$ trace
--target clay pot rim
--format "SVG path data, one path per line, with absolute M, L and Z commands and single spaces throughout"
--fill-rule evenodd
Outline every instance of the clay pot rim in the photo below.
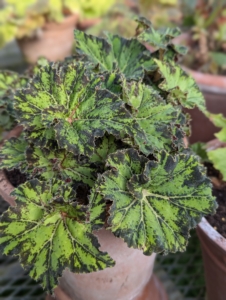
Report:
M 226 251 L 226 239 L 212 227 L 206 219 L 204 216 L 201 221 L 198 225 L 198 229 L 200 229 L 208 236 L 209 240 L 213 243 L 218 247 L 223 250 Z
M 64 17 L 65 18 L 61 21 L 63 22 L 46 22 L 43 27 L 44 30 L 59 30 L 59 28 L 63 28 L 72 26 L 77 24 L 79 17 L 79 15 L 74 13 L 74 14 L 69 15 Z
M 220 75 L 216 75 L 205 73 L 200 72 L 189 68 L 189 67 L 182 66 L 183 69 L 188 73 L 193 76 L 193 77 L 201 88 L 205 91 L 215 91 L 219 93 L 226 93 L 226 76 Z M 191 37 L 189 32 L 187 32 L 183 33 L 174 39 L 173 40 L 174 43 L 179 44 L 183 44 L 188 47 L 191 42 Z

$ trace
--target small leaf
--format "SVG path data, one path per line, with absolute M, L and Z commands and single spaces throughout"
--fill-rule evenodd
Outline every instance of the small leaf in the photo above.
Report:
M 96 172 L 95 168 L 91 168 L 89 164 L 83 162 L 77 157 L 64 149 L 53 149 L 34 147 L 29 147 L 26 152 L 26 156 L 28 164 L 29 171 L 32 177 L 40 175 L 42 179 L 48 180 L 53 179 L 60 179 L 65 181 L 72 180 L 78 182 L 82 182 L 92 186 L 95 180 Z
M 83 206 L 72 202 L 75 197 L 72 190 L 63 182 L 55 181 L 50 185 L 35 179 L 22 185 L 13 192 L 13 195 L 17 197 L 17 207 L 10 207 L 2 216 L 0 227 L 0 246 L 5 254 L 18 255 L 24 268 L 30 270 L 30 276 L 36 280 L 41 281 L 42 286 L 49 291 L 53 290 L 58 283 L 58 277 L 62 276 L 63 269 L 68 268 L 71 272 L 80 273 L 88 273 L 110 267 L 114 265 L 113 260 L 104 252 L 98 251 L 99 245 L 97 238 L 92 234 L 90 225 L 85 222 L 86 216 L 86 211 Z
M 102 176 L 102 183 L 95 189 L 107 200 L 114 201 L 109 211 L 110 215 L 108 219 L 109 228 L 116 236 L 124 239 L 128 246 L 143 250 L 144 254 L 150 255 L 154 252 L 169 252 L 184 251 L 186 247 L 190 229 L 196 226 L 203 216 L 213 212 L 216 206 L 212 193 L 210 181 L 205 175 L 205 169 L 198 162 L 197 157 L 188 152 L 173 156 L 163 152 L 159 153 L 157 157 L 159 161 L 149 161 L 143 156 L 139 156 L 137 152 L 134 149 L 122 150 L 110 155 L 107 164 L 113 169 L 105 172 Z M 95 211 L 95 223 L 97 223 L 97 217 Z
M 196 105 L 200 110 L 205 111 L 206 109 L 205 104 L 205 100 L 201 92 L 198 87 L 193 78 L 189 75 L 178 65 L 172 61 L 170 62 L 162 62 L 156 59 L 155 61 L 159 68 L 159 73 L 160 71 L 161 76 L 164 80 L 159 84 L 159 88 L 169 93 L 168 98 L 167 98 L 169 102 L 182 104 L 185 108 L 194 108 Z
M 114 135 L 118 138 L 122 138 L 126 133 L 130 132 L 130 125 L 132 121 L 130 113 L 125 109 L 124 104 L 118 96 L 103 88 L 103 84 L 101 77 L 88 75 L 86 73 L 86 67 L 82 62 L 63 66 L 56 64 L 51 64 L 41 69 L 38 75 L 30 84 L 29 88 L 21 91 L 15 98 L 16 105 L 21 122 L 27 130 L 35 132 L 35 141 L 39 142 L 39 131 L 43 138 L 40 143 L 44 145 L 43 139 L 48 136 L 45 131 L 52 132 L 51 129 L 55 129 L 56 138 L 60 148 L 64 148 L 76 154 L 91 155 L 94 150 L 94 141 L 96 137 L 102 137 L 107 132 Z M 29 136 L 34 138 L 34 133 Z
M 90 162 L 97 162 L 104 163 L 108 155 L 116 151 L 119 147 L 115 138 L 111 135 L 107 136 L 105 135 L 100 141 L 96 141 L 96 145 L 97 144 L 95 148 L 94 153 L 90 158 Z
M 25 140 L 23 135 L 19 138 L 14 138 L 14 137 L 4 143 L 3 147 L 1 149 L 0 159 L 1 158 L 0 164 L 0 168 L 5 168 L 9 170 L 15 169 L 19 169 L 23 172 L 25 172 L 27 167 L 26 158 L 25 153 L 28 146 L 28 144 Z
M 128 79 L 134 79 L 136 80 L 142 78 L 144 75 L 144 70 L 149 71 L 154 71 L 156 67 L 149 51 L 136 39 L 127 39 L 114 35 L 107 33 L 107 39 L 101 38 L 96 37 L 91 35 L 87 35 L 86 33 L 76 30 L 75 33 L 76 46 L 76 50 L 79 55 L 84 56 L 84 60 L 87 61 L 88 60 L 96 65 L 98 65 L 101 71 L 110 71 L 117 70 L 123 74 Z

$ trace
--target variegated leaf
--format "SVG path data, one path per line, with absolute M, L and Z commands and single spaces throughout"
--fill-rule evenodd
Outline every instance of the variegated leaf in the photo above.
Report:
M 163 62 L 159 60 L 155 59 L 155 61 L 158 66 L 161 76 L 164 80 L 159 84 L 159 88 L 169 93 L 168 97 L 168 101 L 174 103 L 179 103 L 183 105 L 183 107 L 190 108 L 194 108 L 196 105 L 200 110 L 205 111 L 206 109 L 205 104 L 205 100 L 198 86 L 193 78 L 189 75 L 178 65 L 172 61 L 170 62 Z
M 14 137 L 7 141 L 6 141 L 1 149 L 0 157 L 1 159 L 0 164 L 0 168 L 5 168 L 9 170 L 15 169 L 19 169 L 23 172 L 25 172 L 27 168 L 26 157 L 25 153 L 28 146 L 28 144 L 24 138 L 23 134 L 20 138 L 14 138 Z
M 36 132 L 36 137 L 41 131 L 41 136 L 47 136 L 46 131 L 55 130 L 57 142 L 60 148 L 64 148 L 76 154 L 80 154 L 89 155 L 93 153 L 94 147 L 94 141 L 96 137 L 101 137 L 107 132 L 121 138 L 128 132 L 130 132 L 130 126 L 132 121 L 130 113 L 125 109 L 123 101 L 119 99 L 119 97 L 105 89 L 101 88 L 103 84 L 100 77 L 95 77 L 86 75 L 86 67 L 82 62 L 63 66 L 49 64 L 41 69 L 38 75 L 31 83 L 29 88 L 21 91 L 15 98 L 17 108 L 21 122 L 29 131 Z M 38 137 L 34 141 L 38 141 Z M 41 141 L 43 145 L 43 137 Z
M 132 106 L 132 115 L 135 120 L 133 132 L 133 137 L 140 150 L 147 155 L 155 151 L 164 150 L 172 150 L 174 144 L 181 143 L 184 134 L 182 129 L 179 127 L 183 125 L 179 117 L 181 112 L 179 107 L 175 107 L 169 103 L 167 104 L 160 96 L 158 92 L 151 87 L 138 82 L 124 83 L 124 101 Z
M 100 193 L 105 199 L 113 202 L 109 210 L 110 216 L 108 219 L 109 228 L 117 237 L 121 237 L 127 242 L 128 246 L 143 250 L 144 254 L 149 255 L 154 252 L 169 252 L 184 251 L 186 247 L 190 229 L 196 226 L 202 216 L 213 212 L 216 206 L 212 193 L 210 181 L 205 175 L 205 169 L 199 163 L 197 157 L 188 152 L 182 153 L 178 155 L 172 156 L 163 151 L 158 154 L 157 161 L 149 161 L 144 156 L 140 156 L 134 149 L 122 150 L 110 155 L 107 161 L 107 165 L 113 169 L 105 172 L 102 177 L 102 182 L 92 190 Z M 97 211 L 103 212 L 99 205 L 100 198 L 91 198 L 91 220 L 94 220 L 94 228 L 98 221 L 101 223 L 101 213 L 99 219 Z
M 9 254 L 18 255 L 24 268 L 30 270 L 30 276 L 36 280 L 40 281 L 43 287 L 50 291 L 58 284 L 58 279 L 65 268 L 69 268 L 70 271 L 78 273 L 87 273 L 103 269 L 114 265 L 114 261 L 104 252 L 99 251 L 99 244 L 97 238 L 92 234 L 90 225 L 85 222 L 86 218 L 86 211 L 84 207 L 74 202 L 75 195 L 71 189 L 63 182 L 55 181 L 50 185 L 35 179 L 22 185 L 12 193 L 17 198 L 15 207 L 10 207 L 2 216 L 0 227 L 0 247 L 4 254 Z
M 47 180 L 56 179 L 60 179 L 69 182 L 73 181 L 86 183 L 91 187 L 94 183 L 97 171 L 93 168 L 86 162 L 82 162 L 82 159 L 74 155 L 70 152 L 68 152 L 64 149 L 52 149 L 36 147 L 29 147 L 26 152 L 26 156 L 28 165 L 28 172 L 31 172 L 31 176 L 34 177 L 39 176 L 43 179 Z
M 85 33 L 81 31 L 76 30 L 75 33 L 76 46 L 76 50 L 78 54 L 84 57 L 83 59 L 86 61 L 88 60 L 98 66 L 101 71 L 110 71 L 117 70 L 123 74 L 128 79 L 133 79 L 138 80 L 144 77 L 144 71 L 151 71 L 156 70 L 156 66 L 153 60 L 149 51 L 136 39 L 127 39 L 108 33 L 106 38 L 99 38 Z
M 145 18 L 141 17 L 136 19 L 138 23 L 138 27 L 137 29 L 138 35 L 137 37 L 140 42 L 145 43 L 146 43 L 152 46 L 156 49 L 164 49 L 166 50 L 168 46 L 172 39 L 178 36 L 181 32 L 179 28 L 167 28 L 155 30 L 151 22 Z M 179 49 L 175 48 L 176 52 Z

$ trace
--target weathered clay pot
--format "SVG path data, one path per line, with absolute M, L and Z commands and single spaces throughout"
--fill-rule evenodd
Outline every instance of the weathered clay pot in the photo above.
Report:
M 224 76 L 207 74 L 192 70 L 188 68 L 183 66 L 183 69 L 194 78 L 199 87 L 203 94 L 206 101 L 207 110 L 213 113 L 222 113 L 226 118 L 226 77 Z M 190 110 L 185 110 L 190 114 L 192 119 L 191 124 L 191 136 L 189 139 L 190 143 L 198 142 L 199 141 L 204 142 L 208 142 L 214 138 L 214 134 L 220 130 L 197 108 Z M 179 36 L 172 41 L 177 44 L 182 44 L 190 48 L 192 47 L 191 37 L 188 33 L 184 33 Z
M 116 265 L 112 268 L 108 268 L 102 271 L 95 272 L 88 274 L 75 274 L 65 270 L 60 281 L 59 287 L 55 289 L 55 298 L 48 296 L 47 299 L 68 300 L 153 300 L 167 300 L 168 298 L 163 287 L 155 276 L 152 275 L 155 258 L 156 254 L 154 253 L 150 256 L 145 256 L 140 250 L 128 248 L 126 243 L 124 243 L 122 239 L 117 238 L 109 231 L 103 229 L 95 232 L 101 246 L 99 250 L 107 251 L 112 258 L 116 261 Z M 0 171 L 0 196 L 12 205 L 15 205 L 15 201 L 10 195 L 10 194 L 14 188 L 6 177 L 3 171 Z M 19 136 L 20 132 L 16 132 L 13 136 Z
M 203 94 L 206 101 L 207 110 L 213 113 L 222 113 L 226 118 L 226 77 L 222 76 L 206 74 L 191 70 L 187 68 L 184 68 L 195 80 L 199 86 Z M 215 127 L 213 123 L 197 108 L 191 110 L 187 110 L 191 116 L 192 119 L 191 124 L 191 130 L 192 134 L 190 138 L 190 144 L 198 141 L 204 142 L 208 142 L 214 138 L 214 133 L 218 132 L 219 128 Z
M 215 230 L 208 222 L 204 217 L 197 228 L 197 231 L 201 244 L 204 266 L 205 271 L 205 275 L 207 294 L 208 300 L 226 300 L 226 239 Z
M 89 28 L 98 24 L 99 22 L 100 24 L 101 18 L 92 18 L 94 19 L 89 19 L 79 20 L 77 27 L 79 30 L 83 30 L 83 31 L 88 29 Z
M 74 29 L 77 23 L 78 19 L 78 15 L 72 15 L 67 17 L 66 17 L 62 23 L 46 23 L 37 37 L 33 38 L 23 38 L 17 40 L 19 46 L 26 59 L 29 63 L 34 64 L 40 56 L 44 56 L 51 61 L 63 60 L 67 56 L 71 55 L 74 38 Z
M 205 218 L 202 218 L 202 220 L 197 227 L 197 231 L 201 244 L 203 260 L 204 264 L 206 285 L 207 293 L 208 300 L 225 300 L 226 290 L 226 239 L 213 228 Z M 226 143 L 222 142 L 217 139 L 214 139 L 207 143 L 207 151 L 213 150 L 226 147 Z M 213 185 L 217 186 L 214 182 L 213 180 Z
M 117 238 L 109 231 L 103 229 L 96 232 L 95 233 L 101 245 L 101 251 L 107 251 L 112 258 L 116 261 L 116 264 L 113 268 L 109 268 L 102 271 L 95 272 L 88 274 L 74 274 L 68 271 L 64 271 L 63 276 L 60 281 L 60 287 L 68 295 L 71 300 L 123 300 L 148 300 L 167 299 L 162 289 L 158 290 L 158 282 L 152 282 L 152 274 L 156 253 L 149 256 L 143 255 L 142 251 L 130 248 L 121 239 Z

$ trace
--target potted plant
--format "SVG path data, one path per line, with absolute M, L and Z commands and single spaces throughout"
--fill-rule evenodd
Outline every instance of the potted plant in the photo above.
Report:
M 119 299 L 150 299 L 154 293 L 149 288 L 155 253 L 185 251 L 189 235 L 189 230 L 198 224 L 202 216 L 213 212 L 216 206 L 211 190 L 211 185 L 197 156 L 183 144 L 187 131 L 186 115 L 182 113 L 182 107 L 204 106 L 204 100 L 194 80 L 175 63 L 176 55 L 183 50 L 169 41 L 179 31 L 172 29 L 160 33 L 153 30 L 149 21 L 140 18 L 136 38 L 126 39 L 109 33 L 106 38 L 99 38 L 76 30 L 75 35 L 77 48 L 76 59 L 71 58 L 61 63 L 50 63 L 40 69 L 27 88 L 18 90 L 14 98 L 18 121 L 24 128 L 22 135 L 6 142 L 1 151 L 1 168 L 18 169 L 26 175 L 25 182 L 17 186 L 12 193 L 16 204 L 3 214 L 0 225 L 0 246 L 4 254 L 19 255 L 22 266 L 30 270 L 30 276 L 39 281 L 47 291 L 52 292 L 57 285 L 72 299 Z M 154 40 L 156 51 L 151 54 L 143 44 Z M 161 299 L 159 291 L 155 299 Z
M 182 64 L 186 67 L 186 71 L 190 73 L 196 81 L 201 89 L 205 97 L 208 110 L 213 113 L 223 113 L 226 117 L 226 107 L 225 103 L 226 89 L 226 80 L 225 76 L 226 72 L 226 56 L 225 52 L 226 38 L 226 6 L 224 1 L 219 0 L 215 1 L 205 0 L 198 0 L 194 1 L 181 1 L 183 16 L 183 26 L 186 32 L 179 38 L 179 42 L 184 42 L 189 48 L 189 54 L 182 60 Z M 192 119 L 191 125 L 192 127 L 192 135 L 190 139 L 191 143 L 199 141 L 203 142 L 207 142 L 214 138 L 214 133 L 216 133 L 217 129 L 207 117 L 196 108 L 190 112 Z
M 0 10 L 0 36 L 0 48 L 15 37 L 27 61 L 34 64 L 41 55 L 52 61 L 61 60 L 70 55 L 72 50 L 73 42 L 73 30 L 78 22 L 78 19 L 93 17 L 96 17 L 111 6 L 111 1 L 106 2 L 105 5 L 100 6 L 95 5 L 90 1 L 56 0 L 55 1 L 49 0 L 45 1 L 37 0 L 28 0 L 24 1 L 10 0 L 6 0 L 4 6 Z
M 197 143 L 193 145 L 194 151 L 201 157 L 203 162 L 208 167 L 208 174 L 213 184 L 213 194 L 216 198 L 218 204 L 218 208 L 215 214 L 204 217 L 196 229 L 201 243 L 204 265 L 207 291 L 208 300 L 223 300 L 226 291 L 225 284 L 226 269 L 224 263 L 226 259 L 226 220 L 225 216 L 226 206 L 226 191 L 225 187 L 226 175 L 225 161 L 226 153 L 226 137 L 225 132 L 226 120 L 222 114 L 215 114 L 209 113 L 209 116 L 216 126 L 221 128 L 220 132 L 215 134 L 217 138 L 208 142 L 207 144 L 201 143 Z

